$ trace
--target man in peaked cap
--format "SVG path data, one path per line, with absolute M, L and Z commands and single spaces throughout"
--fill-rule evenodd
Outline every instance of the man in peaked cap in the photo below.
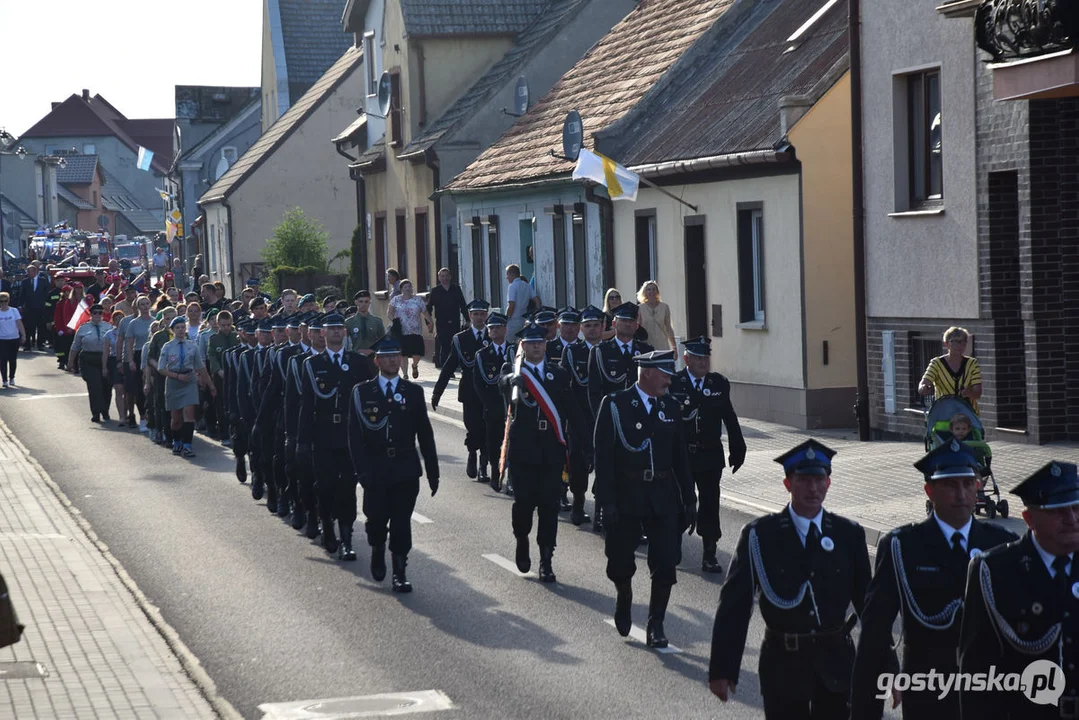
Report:
M 251 434 L 249 445 L 250 461 L 252 472 L 251 490 L 253 499 L 259 501 L 265 495 L 267 499 L 267 508 L 272 512 L 276 512 L 277 493 L 272 474 L 272 454 L 266 454 L 264 438 L 253 433 L 257 420 L 257 416 L 269 377 L 271 365 L 271 353 L 273 346 L 273 318 L 265 316 L 256 324 L 256 338 L 258 343 L 251 356 L 248 374 L 244 389 L 248 396 L 248 403 L 244 406 L 246 426 Z
M 297 448 L 303 387 L 307 376 L 305 365 L 311 358 L 325 351 L 326 343 L 323 333 L 323 314 L 316 313 L 307 316 L 301 324 L 307 328 L 307 344 L 302 353 L 298 353 L 290 357 L 284 407 L 286 418 L 286 460 L 290 486 L 294 486 L 294 494 L 300 506 L 306 514 L 306 518 L 301 518 L 298 513 L 293 512 L 293 527 L 297 529 L 304 528 L 305 534 L 310 540 L 319 536 L 319 512 L 313 465 L 308 458 L 301 459 L 297 454 Z
M 466 433 L 465 442 L 468 453 L 466 471 L 469 478 L 473 478 L 480 482 L 489 482 L 487 472 L 488 463 L 495 462 L 495 458 L 488 458 L 486 454 L 484 421 L 482 401 L 476 393 L 473 372 L 476 353 L 489 342 L 485 329 L 490 304 L 480 299 L 475 299 L 468 306 L 470 326 L 453 336 L 451 352 L 444 361 L 432 394 L 432 408 L 436 410 L 441 397 L 450 379 L 460 366 L 462 373 L 457 396 L 462 405 Z
M 617 594 L 614 618 L 618 632 L 624 637 L 631 631 L 632 579 L 636 571 L 635 552 L 642 527 L 649 538 L 648 565 L 651 572 L 651 591 L 646 637 L 648 647 L 665 648 L 668 644 L 663 625 L 672 587 L 677 582 L 676 569 L 681 559 L 681 534 L 696 525 L 696 501 L 678 403 L 666 392 L 675 373 L 675 353 L 653 351 L 636 357 L 640 377 L 629 387 L 606 396 L 600 404 L 594 435 L 595 496 L 603 514 L 608 577 L 615 585 Z
M 506 411 L 509 400 L 500 382 L 504 374 L 509 373 L 516 358 L 517 344 L 507 341 L 508 318 L 501 313 L 493 312 L 488 315 L 486 327 L 489 343 L 477 352 L 473 375 L 476 393 L 483 405 L 485 438 L 487 457 L 491 458 L 492 470 L 490 480 L 491 487 L 497 492 L 501 490 L 501 478 L 498 466 L 506 428 Z
M 547 343 L 546 353 L 547 359 L 553 362 L 560 363 L 564 350 L 568 346 L 579 342 L 580 325 L 581 321 L 580 312 L 570 306 L 558 311 L 557 317 L 558 325 L 558 335 Z
M 867 592 L 852 684 L 852 718 L 880 720 L 884 710 L 883 692 L 878 686 L 879 676 L 896 670 L 892 629 L 897 615 L 902 616 L 903 657 L 902 672 L 909 674 L 933 672 L 948 674 L 958 672 L 957 655 L 963 596 L 970 556 L 1018 539 L 1011 531 L 973 518 L 979 480 L 977 459 L 972 449 L 957 440 L 936 447 L 914 465 L 924 477 L 924 489 L 934 510 L 926 520 L 899 527 L 881 538 L 877 547 L 875 572 Z M 905 691 L 901 696 L 903 716 L 908 720 L 950 720 L 960 717 L 959 694 L 953 691 L 941 699 L 939 689 L 923 692 Z
M 432 497 L 438 492 L 440 474 L 434 435 L 427 411 L 423 387 L 400 377 L 402 347 L 394 338 L 386 337 L 374 344 L 375 360 L 379 373 L 376 378 L 355 386 L 351 393 L 348 411 L 349 448 L 355 474 L 364 490 L 363 504 L 368 542 L 372 549 L 371 570 L 374 579 L 380 583 L 386 576 L 385 552 L 388 535 L 393 567 L 392 586 L 394 592 L 409 593 L 413 589 L 406 576 L 407 557 L 412 547 L 411 518 L 418 498 L 422 456 Z
M 606 317 L 602 310 L 592 304 L 581 311 L 579 319 L 582 338 L 566 346 L 561 355 L 561 365 L 570 375 L 574 395 L 584 414 L 591 419 L 594 427 L 595 414 L 589 400 L 588 366 L 591 350 L 601 342 Z M 589 468 L 592 460 L 576 452 L 570 456 L 569 479 L 569 488 L 573 494 L 570 521 L 577 526 L 592 520 L 584 510 L 584 498 L 588 485 Z M 597 508 L 593 529 L 598 531 L 602 528 L 598 521 L 599 513 Z
M 710 339 L 703 337 L 684 343 L 684 368 L 672 381 L 670 392 L 681 405 L 683 424 L 694 480 L 699 496 L 697 533 L 701 536 L 703 545 L 702 572 L 721 573 L 723 569 L 716 556 L 718 540 L 722 537 L 720 522 L 720 486 L 723 470 L 726 466 L 722 436 L 725 426 L 728 438 L 730 467 L 733 475 L 745 461 L 746 448 L 738 418 L 731 402 L 729 381 L 722 375 L 710 370 Z
M 960 701 L 963 718 L 1027 719 L 1079 717 L 1079 562 L 1079 474 L 1074 463 L 1052 461 L 1010 491 L 1024 502 L 1023 519 L 1029 528 L 1021 540 L 1001 546 L 973 559 L 969 567 L 959 649 L 960 673 L 1020 673 L 1030 686 L 1020 689 L 1009 687 L 984 692 L 962 691 Z M 1026 668 L 1040 659 L 1045 667 L 1030 678 Z
M 737 683 L 755 596 L 767 628 L 760 652 L 758 672 L 766 719 L 847 717 L 851 675 L 855 651 L 850 633 L 861 614 L 871 574 L 864 529 L 856 523 L 822 509 L 831 480 L 833 451 L 811 438 L 775 460 L 783 466 L 790 503 L 782 511 L 757 518 L 743 528 L 720 598 L 713 631 L 709 677 L 710 690 L 726 703 Z M 857 615 L 846 615 L 852 603 Z

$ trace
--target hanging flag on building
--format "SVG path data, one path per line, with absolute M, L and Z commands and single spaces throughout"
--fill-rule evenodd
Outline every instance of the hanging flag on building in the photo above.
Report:
M 137 164 L 138 169 L 144 171 L 150 171 L 154 153 L 150 150 L 140 146 L 138 151 Z
M 636 201 L 640 180 L 637 174 L 616 163 L 612 160 L 598 153 L 582 148 L 573 175 L 573 179 L 589 179 L 606 187 L 612 200 L 623 200 Z

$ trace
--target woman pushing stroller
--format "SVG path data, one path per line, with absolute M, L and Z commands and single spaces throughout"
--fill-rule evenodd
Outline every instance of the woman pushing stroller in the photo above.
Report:
M 947 329 L 943 336 L 945 354 L 931 360 L 921 380 L 918 390 L 921 396 L 933 394 L 935 400 L 947 396 L 958 396 L 968 401 L 975 414 L 980 412 L 978 401 L 982 395 L 982 385 L 980 365 L 976 359 L 966 354 L 970 334 L 966 329 L 954 326 Z

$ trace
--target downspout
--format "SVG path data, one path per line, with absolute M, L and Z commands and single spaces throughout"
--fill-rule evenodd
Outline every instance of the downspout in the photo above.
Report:
M 232 213 L 232 209 L 228 202 L 227 198 L 223 198 L 221 202 L 226 211 L 227 217 L 228 241 L 228 262 L 230 282 L 233 286 L 232 289 L 235 295 L 237 287 L 236 282 L 238 278 L 234 263 L 234 247 L 233 238 L 234 234 Z
M 860 441 L 867 442 L 871 437 L 869 399 L 866 274 L 865 268 L 866 256 L 865 241 L 863 139 L 861 77 L 860 0 L 849 0 L 848 30 L 850 50 L 852 149 L 854 294 L 856 319 L 857 392 L 855 411 L 857 417 Z
M 418 127 L 422 128 L 426 126 L 427 120 L 426 90 L 425 63 L 424 51 L 422 43 L 418 42 L 412 45 L 416 52 L 419 84 L 418 92 L 419 108 Z
M 435 235 L 434 234 L 436 258 L 435 269 L 437 279 L 437 271 L 443 266 L 442 237 L 442 198 L 433 194 L 434 223 Z M 440 168 L 436 154 L 432 147 L 424 152 L 426 166 L 431 170 L 433 179 L 433 190 L 437 192 L 440 188 Z

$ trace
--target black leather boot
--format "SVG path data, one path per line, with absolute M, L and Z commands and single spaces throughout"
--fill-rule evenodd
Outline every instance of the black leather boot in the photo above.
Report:
M 252 469 L 252 477 L 251 488 L 252 498 L 257 501 L 262 499 L 265 493 L 265 488 L 261 474 L 259 471 Z
M 319 534 L 319 517 L 314 509 L 308 511 L 306 521 L 305 534 L 308 539 L 315 539 Z
M 490 479 L 488 475 L 488 462 L 482 451 L 479 455 L 478 467 L 477 482 L 486 483 L 490 484 Z
M 298 531 L 304 528 L 306 516 L 306 514 L 301 504 L 297 501 L 293 506 L 291 525 L 293 529 Z
M 342 530 L 338 556 L 339 561 L 354 562 L 357 558 L 352 546 L 352 531 Z
M 580 494 L 575 494 L 573 500 L 571 512 L 570 516 L 570 520 L 573 525 L 578 526 L 590 521 L 591 519 L 584 509 L 584 496 Z
M 372 546 L 371 555 L 371 573 L 374 580 L 381 583 L 386 577 L 387 569 L 385 558 L 385 552 L 386 548 L 385 543 L 377 546 Z
M 521 573 L 525 573 L 529 572 L 531 565 L 529 550 L 529 541 L 527 536 L 517 538 L 515 559 L 517 568 Z
M 235 473 L 238 480 L 241 484 L 246 483 L 247 479 L 247 475 L 246 462 L 243 456 L 236 457 Z
M 324 516 L 321 521 L 322 545 L 327 552 L 332 555 L 338 550 L 338 542 L 335 533 L 333 519 Z
M 616 628 L 621 636 L 625 637 L 628 636 L 632 626 L 632 605 L 633 599 L 632 586 L 630 580 L 622 583 L 616 583 L 617 596 L 616 597 L 616 605 L 614 617 Z
M 407 557 L 403 555 L 393 554 L 392 557 L 393 573 L 392 582 L 392 591 L 402 593 L 408 593 L 412 592 L 412 585 L 407 581 L 406 574 Z
M 546 583 L 552 583 L 556 582 L 556 577 L 553 571 L 552 563 L 554 547 L 540 547 L 539 581 Z
M 704 541 L 702 559 L 702 572 L 711 573 L 722 573 L 723 569 L 716 556 L 717 548 L 717 542 Z
M 477 454 L 475 450 L 470 450 L 468 456 L 466 471 L 468 477 L 474 479 L 477 477 Z
M 669 644 L 663 628 L 663 623 L 671 591 L 671 585 L 659 585 L 653 581 L 649 607 L 649 615 L 646 630 L 646 644 L 652 648 L 666 648 Z
M 278 496 L 277 487 L 271 478 L 269 481 L 265 483 L 266 488 L 267 510 L 272 514 L 276 514 L 278 507 Z
M 278 518 L 284 519 L 291 513 L 291 504 L 285 492 L 279 487 L 277 494 L 277 507 L 276 514 Z
M 562 489 L 562 494 L 560 500 L 560 512 L 564 512 L 568 511 L 572 509 L 572 504 L 569 500 L 568 495 L 568 488 L 564 485 Z

